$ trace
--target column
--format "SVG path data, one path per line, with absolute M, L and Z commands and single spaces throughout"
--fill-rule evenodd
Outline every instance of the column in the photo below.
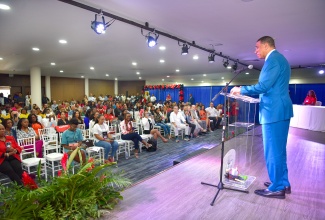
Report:
M 114 94 L 117 95 L 118 95 L 118 80 L 115 80 L 114 83 Z
M 51 89 L 50 78 L 51 80 L 50 76 L 46 76 L 45 79 L 45 85 L 46 95 L 50 100 L 51 102 L 52 100 L 51 93 Z
M 37 104 L 41 109 L 42 107 L 42 99 L 41 82 L 41 72 L 40 67 L 32 67 L 30 70 L 30 77 L 31 95 L 32 104 Z
M 85 96 L 86 94 L 88 98 L 89 96 L 89 79 L 87 78 L 85 78 Z

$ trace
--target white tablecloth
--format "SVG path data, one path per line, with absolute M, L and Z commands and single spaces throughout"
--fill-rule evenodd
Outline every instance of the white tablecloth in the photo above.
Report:
M 316 131 L 320 131 L 325 132 L 325 106 L 311 106 L 297 105 L 293 105 L 293 109 L 294 115 L 290 122 L 290 126 L 305 129 Z

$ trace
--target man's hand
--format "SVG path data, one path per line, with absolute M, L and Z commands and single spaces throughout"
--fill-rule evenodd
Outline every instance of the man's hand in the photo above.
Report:
M 233 87 L 230 92 L 230 94 L 235 95 L 240 95 L 241 89 L 241 87 Z

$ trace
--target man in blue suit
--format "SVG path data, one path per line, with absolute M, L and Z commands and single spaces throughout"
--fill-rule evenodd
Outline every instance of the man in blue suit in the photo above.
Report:
M 293 115 L 292 102 L 289 96 L 288 90 L 291 71 L 290 66 L 286 58 L 275 49 L 275 43 L 273 37 L 265 36 L 257 40 L 255 52 L 258 58 L 266 60 L 261 71 L 257 85 L 234 87 L 231 91 L 232 94 L 252 95 L 259 94 L 260 98 L 259 119 L 262 126 L 264 150 L 264 155 L 269 177 L 271 182 L 265 182 L 264 185 L 269 188 L 261 190 L 255 190 L 255 194 L 266 197 L 284 199 L 285 197 L 285 193 L 291 193 L 291 187 L 288 178 L 286 147 L 289 128 L 290 119 Z

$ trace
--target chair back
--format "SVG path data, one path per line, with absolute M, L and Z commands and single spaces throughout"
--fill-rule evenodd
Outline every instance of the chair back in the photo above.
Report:
M 40 137 L 41 139 L 43 135 L 47 135 L 54 134 L 56 133 L 55 129 L 53 127 L 49 127 L 49 128 L 38 129 L 38 130 Z
M 22 160 L 29 157 L 33 157 L 36 158 L 36 149 L 35 140 L 35 136 L 33 137 L 31 137 L 19 139 L 17 141 L 19 146 L 23 148 L 22 152 L 21 152 L 20 156 Z
M 56 133 L 53 134 L 43 135 L 42 138 L 44 150 L 44 156 L 48 155 L 47 154 L 55 152 L 56 153 L 61 153 L 61 148 L 59 144 L 58 143 L 58 134 Z
M 82 130 L 85 130 L 85 124 L 84 123 L 82 124 L 78 124 L 77 127 L 78 128 Z

